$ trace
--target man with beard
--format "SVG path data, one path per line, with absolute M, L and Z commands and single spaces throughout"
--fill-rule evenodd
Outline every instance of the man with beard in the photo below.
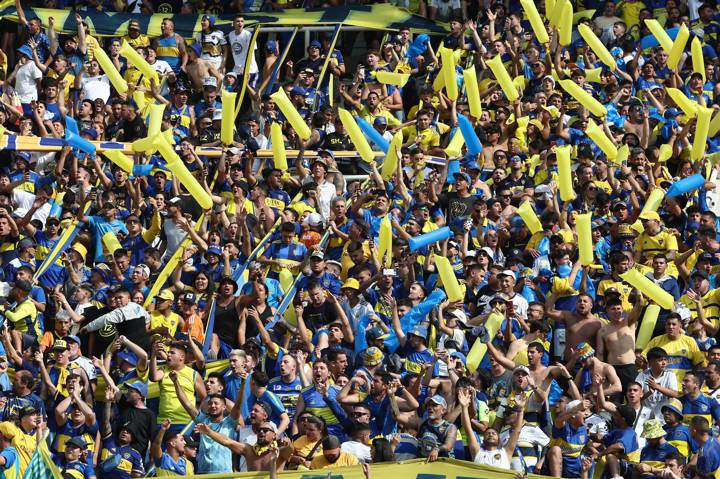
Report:
M 289 354 L 284 354 L 279 362 L 279 375 L 270 379 L 267 389 L 276 395 L 286 409 L 291 422 L 295 416 L 296 407 L 299 394 L 303 387 L 301 380 L 298 376 L 298 367 L 303 367 L 304 365 L 298 365 L 298 360 L 293 356 Z
M 243 456 L 247 462 L 248 471 L 270 471 L 271 463 L 275 458 L 275 451 L 278 450 L 277 463 L 277 469 L 282 471 L 285 463 L 294 450 L 289 443 L 278 447 L 277 438 L 278 434 L 275 424 L 271 422 L 264 422 L 259 426 L 257 434 L 257 443 L 253 446 L 235 441 L 227 436 L 231 433 L 224 434 L 217 431 L 207 424 L 201 423 L 197 424 L 195 431 L 201 434 L 201 448 L 204 441 L 213 441 L 236 454 Z M 202 460 L 201 449 L 198 454 L 198 461 Z
M 548 297 L 546 301 L 546 316 L 556 321 L 561 321 L 565 324 L 566 334 L 566 344 L 573 346 L 582 342 L 588 342 L 594 349 L 596 342 L 596 335 L 603 322 L 592 313 L 593 303 L 592 297 L 586 293 L 582 293 L 577 296 L 575 312 L 555 310 L 556 293 L 552 292 Z M 569 353 L 569 348 L 565 350 L 567 356 Z
M 341 451 L 341 443 L 337 436 L 331 435 L 324 438 L 322 442 L 322 454 L 314 457 L 311 463 L 311 470 L 324 469 L 331 469 L 359 464 L 357 457 L 350 453 Z
M 204 406 L 206 411 L 198 411 L 194 403 L 190 401 L 180 384 L 178 374 L 170 371 L 170 378 L 174 385 L 178 400 L 193 421 L 199 425 L 203 425 L 208 430 L 224 436 L 229 436 L 234 434 L 240 416 L 244 390 L 240 391 L 233 407 L 229 414 L 225 416 L 226 408 L 225 399 L 221 394 L 208 395 Z M 232 453 L 224 444 L 210 440 L 206 437 L 201 437 L 197 458 L 198 462 L 198 473 L 203 474 L 232 472 Z
M 248 415 L 248 420 L 244 426 L 238 431 L 237 438 L 238 442 L 244 443 L 248 445 L 253 446 L 257 444 L 259 429 L 262 424 L 268 422 L 271 409 L 267 404 L 260 402 L 253 405 Z M 247 462 L 244 457 L 240 457 L 238 463 L 238 470 L 241 472 L 248 472 Z
M 469 189 L 471 182 L 470 176 L 466 173 L 456 171 L 453 175 L 455 182 L 453 186 L 453 191 L 438 195 L 436 189 L 430 187 L 430 200 L 439 205 L 442 210 L 446 212 L 447 225 L 451 225 L 470 217 L 475 202 L 477 198 L 471 194 Z M 435 188 L 440 187 L 445 183 L 438 181 Z
M 329 384 L 329 368 L 326 360 L 322 359 L 318 359 L 313 366 L 313 384 L 309 387 L 302 390 L 298 399 L 295 416 L 298 417 L 307 409 L 325 420 L 329 434 L 343 435 L 343 429 L 341 423 L 341 418 L 338 418 L 328 403 L 328 398 L 332 399 L 336 398 L 340 390 L 337 386 Z M 293 433 L 298 433 L 297 423 L 293 423 Z

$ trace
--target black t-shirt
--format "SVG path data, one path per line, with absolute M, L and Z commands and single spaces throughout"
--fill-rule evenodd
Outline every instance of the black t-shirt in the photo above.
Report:
M 352 140 L 351 142 L 349 135 L 335 132 L 326 135 L 322 144 L 322 149 L 330 150 L 335 151 L 351 151 L 353 148 Z
M 147 451 L 150 440 L 152 436 L 156 421 L 155 414 L 149 409 L 141 409 L 121 404 L 119 408 L 119 417 L 118 423 L 114 429 L 116 432 L 121 426 L 126 425 L 132 434 L 133 441 L 130 445 L 144 457 Z
M 308 328 L 314 331 L 316 331 L 329 324 L 337 318 L 337 312 L 335 306 L 328 301 L 324 301 L 323 304 L 317 307 L 309 304 L 304 308 L 303 317 L 305 323 Z
M 473 194 L 465 198 L 460 198 L 456 192 L 449 192 L 439 196 L 439 204 L 443 211 L 445 212 L 447 224 L 451 224 L 456 219 L 469 217 L 472 211 L 474 203 L 477 199 Z
M 523 174 L 520 178 L 516 179 L 511 177 L 507 177 L 499 183 L 498 188 L 495 190 L 498 191 L 504 189 L 509 189 L 514 196 L 518 191 L 528 188 L 533 188 L 534 186 L 533 180 L 527 175 Z
M 131 142 L 144 137 L 147 135 L 146 125 L 140 116 L 138 116 L 132 121 L 122 120 L 120 128 L 121 132 L 118 137 L 118 142 Z
M 295 64 L 293 68 L 293 72 L 296 76 L 305 69 L 309 68 L 313 69 L 317 75 L 320 71 L 324 62 L 324 59 L 319 57 L 318 59 L 312 60 L 308 58 L 304 58 L 300 60 Z

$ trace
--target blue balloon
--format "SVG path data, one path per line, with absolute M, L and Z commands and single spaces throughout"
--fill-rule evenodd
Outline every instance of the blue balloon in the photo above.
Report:
M 154 164 L 145 164 L 141 165 L 133 165 L 133 168 L 132 175 L 136 177 L 147 176 L 149 176 L 151 172 L 154 168 Z
M 359 116 L 354 116 L 355 119 L 364 135 L 375 144 L 379 146 L 384 153 L 387 153 L 389 148 L 389 141 L 382 136 L 371 124 Z
M 79 135 L 79 129 L 76 120 L 69 116 L 65 116 L 65 120 L 66 130 L 71 132 L 77 135 Z
M 670 198 L 675 197 L 696 189 L 704 185 L 705 179 L 702 174 L 696 174 L 689 177 L 683 179 L 673 184 L 668 190 L 665 197 Z
M 429 36 L 426 34 L 419 34 L 415 39 L 412 44 L 408 48 L 406 54 L 406 58 L 411 59 L 416 57 L 425 53 L 427 49 L 427 43 L 429 40 Z
M 66 133 L 65 140 L 68 145 L 83 152 L 87 154 L 95 154 L 96 148 L 94 144 L 69 130 Z
M 649 34 L 641 39 L 639 43 L 640 48 L 644 50 L 645 49 L 654 47 L 659 45 L 659 41 L 657 39 L 653 34 Z M 675 40 L 680 29 L 679 27 L 672 27 L 674 28 L 667 29 L 666 32 L 671 39 Z
M 452 235 L 452 230 L 446 226 L 436 230 L 408 239 L 408 243 L 410 251 L 413 252 L 430 244 L 450 238 Z
M 458 114 L 458 123 L 466 144 L 468 154 L 474 156 L 478 155 L 482 152 L 483 148 L 471 122 L 463 114 Z
M 449 184 L 455 184 L 455 179 L 454 174 L 460 172 L 460 161 L 456 159 L 448 161 L 447 177 L 446 182 Z
M 422 302 L 413 308 L 400 319 L 401 327 L 403 331 L 409 331 L 417 324 L 427 317 L 432 310 L 446 298 L 444 291 L 436 289 Z M 395 333 L 392 329 L 384 343 L 388 351 L 393 352 L 399 347 L 399 342 Z

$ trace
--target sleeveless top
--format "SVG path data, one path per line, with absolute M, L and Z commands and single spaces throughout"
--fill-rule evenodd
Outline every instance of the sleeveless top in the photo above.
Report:
M 175 34 L 168 37 L 161 37 L 158 39 L 157 54 L 158 59 L 167 62 L 170 66 L 175 74 L 180 73 L 180 51 L 177 44 L 177 38 Z
M 223 307 L 216 303 L 215 315 L 214 330 L 218 337 L 218 338 L 228 345 L 234 347 L 237 342 L 237 333 L 239 320 L 238 310 L 237 312 L 235 300 L 233 299 L 227 306 Z M 247 327 L 246 332 L 246 338 L 251 337 L 247 333 L 251 330 Z M 254 321 L 250 320 L 254 325 Z

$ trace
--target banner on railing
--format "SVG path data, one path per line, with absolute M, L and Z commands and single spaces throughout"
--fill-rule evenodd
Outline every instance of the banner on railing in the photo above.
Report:
M 443 34 L 447 33 L 445 26 L 389 4 L 377 4 L 361 6 L 347 6 L 319 9 L 292 9 L 276 12 L 260 12 L 243 14 L 247 25 L 261 24 L 274 26 L 333 25 L 341 24 L 371 29 L 396 30 L 403 26 L 417 32 Z M 175 23 L 175 32 L 188 39 L 196 36 L 200 32 L 201 14 L 183 14 L 157 13 L 153 15 L 147 15 L 107 12 L 80 12 L 90 29 L 92 36 L 126 36 L 130 20 L 139 20 L 141 27 L 141 31 L 151 37 L 159 37 L 161 33 L 161 23 L 164 18 L 172 17 Z M 73 11 L 35 8 L 25 8 L 26 19 L 40 18 L 44 26 L 48 26 L 48 19 L 53 16 L 57 31 L 64 34 L 74 34 L 78 31 Z M 14 21 L 18 20 L 17 12 L 13 0 L 0 1 L 0 17 Z M 217 15 L 216 26 L 227 33 L 231 30 L 234 14 Z

